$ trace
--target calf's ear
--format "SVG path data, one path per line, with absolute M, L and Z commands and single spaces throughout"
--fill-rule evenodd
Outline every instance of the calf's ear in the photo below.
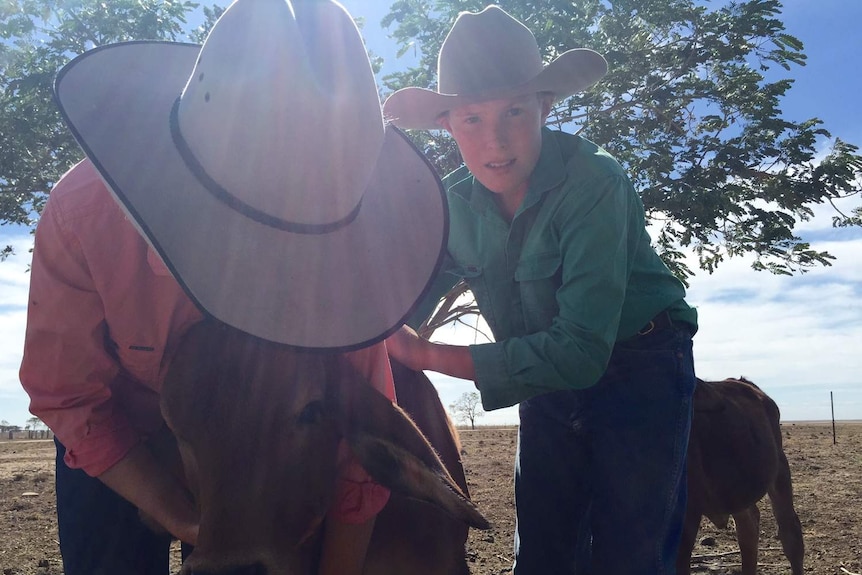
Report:
M 480 529 L 487 529 L 491 526 L 474 504 L 466 497 L 454 481 L 429 442 L 406 413 L 364 382 L 354 379 L 341 388 L 339 418 L 342 422 L 344 435 L 352 450 L 368 473 L 379 483 L 400 494 L 433 504 L 469 526 Z

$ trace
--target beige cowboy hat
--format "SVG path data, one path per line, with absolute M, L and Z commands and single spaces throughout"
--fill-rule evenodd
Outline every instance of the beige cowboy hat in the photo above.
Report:
M 321 0 L 236 0 L 215 24 L 203 46 L 165 42 L 132 42 L 96 48 L 72 60 L 58 75 L 54 91 L 65 120 L 115 196 L 194 301 L 213 317 L 260 338 L 300 347 L 352 349 L 375 343 L 397 330 L 427 290 L 441 260 L 449 218 L 441 184 L 431 166 L 398 129 L 385 126 L 373 74 L 360 35 L 348 13 L 336 2 Z
M 384 115 L 396 126 L 406 129 L 437 129 L 439 117 L 454 108 L 464 104 L 521 95 L 533 92 L 551 92 L 558 101 L 588 88 L 607 74 L 607 63 L 601 55 L 589 49 L 575 49 L 564 52 L 545 67 L 534 35 L 527 27 L 496 5 L 490 5 L 478 13 L 466 12 L 460 13 L 440 49 L 438 60 L 438 91 L 409 86 L 390 95 L 384 103 Z

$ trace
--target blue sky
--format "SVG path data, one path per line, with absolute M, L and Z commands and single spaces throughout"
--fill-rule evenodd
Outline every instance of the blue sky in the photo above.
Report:
M 831 208 L 819 205 L 815 219 L 804 223 L 796 231 L 817 249 L 826 250 L 838 257 L 832 266 L 793 277 L 780 277 L 750 270 L 750 259 L 727 260 L 712 276 L 703 271 L 691 279 L 687 300 L 699 310 L 701 328 L 695 339 L 695 364 L 699 376 L 709 380 L 744 375 L 757 383 L 778 402 L 784 420 L 830 419 L 830 391 L 834 394 L 836 419 L 862 419 L 862 229 L 836 230 L 831 227 Z M 802 68 L 794 67 L 787 75 L 796 79 L 781 108 L 789 120 L 820 117 L 834 137 L 862 146 L 862 116 L 858 111 L 858 98 L 862 85 L 855 62 L 862 49 L 858 26 L 862 18 L 862 3 L 858 0 L 787 0 L 782 17 L 789 33 L 804 41 L 808 64 Z M 18 254 L 0 265 L 0 420 L 23 425 L 28 417 L 27 398 L 17 381 L 26 316 L 28 251 L 32 241 L 26 230 L 0 225 L 0 245 L 15 244 Z M 385 58 L 384 72 L 406 64 L 395 59 L 395 45 L 377 25 L 386 12 L 386 1 L 341 0 L 351 13 L 366 18 L 365 36 L 371 50 Z M 445 406 L 453 402 L 464 392 L 474 390 L 471 382 L 432 375 Z M 485 414 L 479 424 L 517 423 L 517 410 L 510 408 Z M 440 331 L 438 336 L 449 341 L 472 343 L 474 335 L 463 327 L 453 333 Z M 846 209 L 862 204 L 861 197 L 841 205 Z M 712 2 L 707 6 L 721 6 L 724 2 Z M 820 142 L 825 152 L 830 142 Z

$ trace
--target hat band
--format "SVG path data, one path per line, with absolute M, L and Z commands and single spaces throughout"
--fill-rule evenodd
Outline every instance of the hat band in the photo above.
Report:
M 357 216 L 361 207 L 361 198 L 353 210 L 344 217 L 336 221 L 323 224 L 314 224 L 295 222 L 282 219 L 260 210 L 250 205 L 229 192 L 207 173 L 192 151 L 181 132 L 178 119 L 178 113 L 180 98 L 178 97 L 172 107 L 170 117 L 170 130 L 173 141 L 180 155 L 188 168 L 209 193 L 232 209 L 257 222 L 277 229 L 293 233 L 311 235 L 319 235 L 333 232 L 351 223 Z

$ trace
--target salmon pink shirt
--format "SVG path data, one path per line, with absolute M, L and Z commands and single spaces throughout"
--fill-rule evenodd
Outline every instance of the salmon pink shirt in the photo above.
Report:
M 65 460 L 69 467 L 81 469 L 96 477 L 121 460 L 133 447 L 164 424 L 159 407 L 159 392 L 173 353 L 187 329 L 204 318 L 202 312 L 190 300 L 111 195 L 92 164 L 86 160 L 73 167 L 54 187 L 36 229 L 24 354 L 19 377 L 31 400 L 30 411 L 44 422 L 67 448 Z M 369 477 L 355 463 L 346 466 L 345 478 L 361 489 L 342 489 L 343 516 L 358 522 L 377 513 L 388 498 L 388 490 L 370 482 Z M 384 343 L 379 344 L 347 355 L 377 389 L 394 401 L 394 387 Z

